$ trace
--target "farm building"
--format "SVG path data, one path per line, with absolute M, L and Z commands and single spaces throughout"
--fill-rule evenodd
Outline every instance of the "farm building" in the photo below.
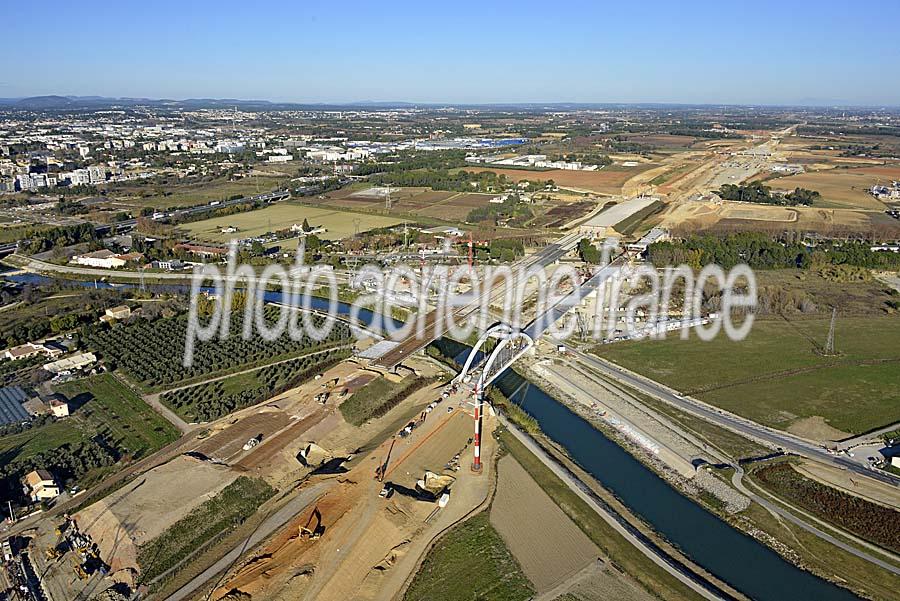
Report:
M 66 371 L 70 372 L 84 368 L 96 362 L 97 358 L 93 353 L 85 352 L 61 359 L 44 365 L 43 369 L 51 373 L 56 374 Z
M 125 305 L 121 305 L 116 307 L 106 309 L 104 317 L 108 317 L 109 319 L 118 320 L 126 319 L 131 316 L 131 309 Z

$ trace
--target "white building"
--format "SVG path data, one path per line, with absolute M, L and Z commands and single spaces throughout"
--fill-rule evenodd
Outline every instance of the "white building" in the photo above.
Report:
M 49 472 L 43 469 L 38 469 L 27 474 L 24 479 L 26 490 L 33 502 L 39 502 L 52 499 L 58 497 L 60 493 L 59 488 L 52 476 Z

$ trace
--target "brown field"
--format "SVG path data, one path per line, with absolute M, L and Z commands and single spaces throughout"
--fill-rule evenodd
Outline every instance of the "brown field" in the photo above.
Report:
M 291 419 L 283 412 L 263 411 L 240 420 L 234 425 L 212 435 L 197 446 L 196 451 L 214 459 L 225 460 L 233 455 L 242 451 L 242 447 L 250 438 L 261 435 L 265 438 L 289 424 Z
M 401 188 L 391 194 L 391 215 L 417 216 L 448 221 L 463 221 L 472 208 L 484 206 L 493 195 L 474 193 L 463 193 L 448 191 L 436 191 L 426 188 Z M 318 205 L 385 213 L 385 198 L 369 194 L 364 190 L 343 189 L 326 194 L 326 199 L 313 201 Z
M 89 506 L 75 516 L 79 527 L 87 532 L 100 547 L 102 557 L 107 558 L 113 571 L 125 568 L 137 568 L 135 548 L 159 535 L 184 516 L 232 482 L 239 475 L 227 467 L 203 461 L 187 456 L 180 456 L 166 464 L 154 469 L 102 500 Z
M 875 237 L 894 237 L 900 233 L 900 222 L 882 213 L 856 210 L 807 207 L 783 207 L 726 202 L 719 204 L 692 201 L 670 205 L 662 217 L 662 226 L 671 229 L 679 235 L 706 230 L 727 231 L 745 230 L 782 232 L 788 230 L 806 232 L 813 231 L 828 235 L 841 235 L 858 232 L 879 234 Z
M 425 436 L 415 435 L 405 439 L 398 439 L 392 454 L 392 463 L 386 474 L 389 481 L 414 489 L 416 481 L 428 470 L 440 475 L 444 470 L 444 465 L 467 446 L 467 441 L 473 435 L 474 425 L 467 412 L 455 409 L 452 415 L 446 416 L 447 407 L 442 403 L 429 415 L 428 420 L 442 420 Z
M 592 191 L 607 194 L 619 194 L 624 183 L 633 176 L 654 166 L 654 163 L 645 163 L 631 168 L 617 167 L 606 167 L 597 171 L 577 171 L 559 170 L 535 171 L 479 167 L 475 168 L 465 168 L 466 171 L 476 172 L 491 171 L 498 174 L 502 174 L 513 181 L 532 180 L 553 180 L 556 185 L 566 187 Z
M 880 181 L 886 183 L 893 179 L 900 179 L 900 168 L 882 167 L 864 167 L 851 169 L 835 169 L 824 171 L 811 172 L 768 180 L 767 184 L 777 189 L 792 189 L 799 187 L 820 191 L 823 200 L 814 204 L 828 208 L 854 208 L 872 210 L 884 210 L 884 204 L 870 195 L 867 190 Z
M 555 227 L 560 227 L 574 220 L 587 215 L 597 207 L 597 203 L 592 201 L 580 201 L 556 206 L 552 208 L 543 215 L 531 222 L 531 225 L 550 228 Z
M 658 134 L 634 134 L 626 136 L 628 141 L 652 146 L 665 149 L 688 148 L 698 140 L 692 136 L 664 134 L 656 133 Z
M 497 491 L 491 509 L 490 520 L 522 567 L 526 575 L 532 582 L 539 593 L 550 590 L 574 575 L 597 559 L 599 551 L 592 541 L 579 529 L 529 475 L 513 457 L 507 455 L 499 462 Z

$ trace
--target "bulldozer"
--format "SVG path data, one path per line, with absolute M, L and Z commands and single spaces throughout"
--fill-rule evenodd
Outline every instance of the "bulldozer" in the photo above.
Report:
M 324 532 L 325 529 L 322 523 L 322 517 L 318 507 L 315 507 L 308 520 L 305 526 L 301 526 L 299 529 L 299 535 L 312 541 L 319 539 Z M 315 519 L 315 526 L 311 527 L 314 521 Z

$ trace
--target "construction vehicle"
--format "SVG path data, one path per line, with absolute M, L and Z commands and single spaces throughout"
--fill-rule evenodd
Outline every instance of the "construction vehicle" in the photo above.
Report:
M 379 482 L 383 482 L 385 477 L 389 462 L 392 451 L 396 442 L 396 438 L 392 438 L 391 443 L 384 460 L 380 465 L 376 468 L 375 477 Z
M 310 516 L 305 526 L 301 526 L 299 529 L 300 536 L 307 538 L 312 541 L 319 539 L 324 532 L 324 526 L 322 523 L 322 516 L 317 506 L 316 506 Z M 311 528 L 314 518 L 315 520 L 315 527 Z
M 88 574 L 84 569 L 81 564 L 74 565 L 73 570 L 75 572 L 79 579 L 84 580 L 88 578 Z
M 262 436 L 261 434 L 250 439 L 243 445 L 242 449 L 245 451 L 249 450 L 257 446 L 261 442 Z

